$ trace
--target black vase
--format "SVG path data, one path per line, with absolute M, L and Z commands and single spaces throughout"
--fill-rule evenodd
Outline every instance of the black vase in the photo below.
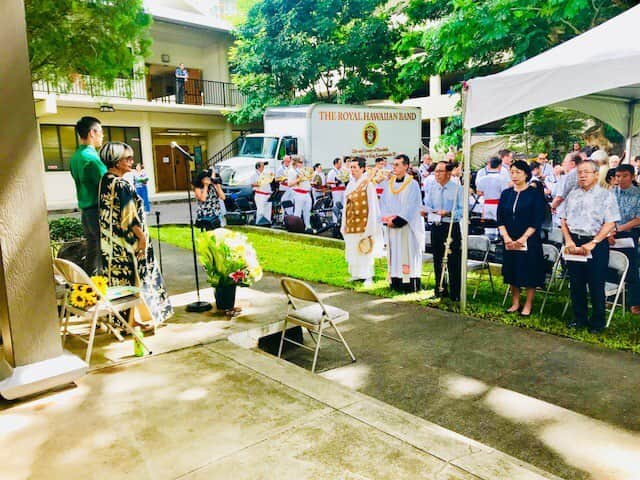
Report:
M 237 285 L 231 285 L 229 286 L 219 286 L 215 287 L 214 291 L 214 295 L 216 304 L 218 310 L 230 310 L 234 308 L 235 304 L 236 291 Z

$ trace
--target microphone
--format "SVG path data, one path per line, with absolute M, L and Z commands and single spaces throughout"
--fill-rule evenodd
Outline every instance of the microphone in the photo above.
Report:
M 174 141 L 170 142 L 171 149 L 176 149 L 184 156 L 191 160 L 193 160 L 193 158 L 191 154 L 186 151 L 179 145 Z

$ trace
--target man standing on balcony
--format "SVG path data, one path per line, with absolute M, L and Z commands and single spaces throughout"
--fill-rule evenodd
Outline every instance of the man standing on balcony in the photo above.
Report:
M 103 133 L 100 121 L 96 118 L 85 116 L 78 121 L 75 128 L 80 144 L 70 161 L 70 171 L 75 183 L 78 203 L 81 213 L 82 224 L 87 246 L 85 269 L 90 275 L 99 274 L 101 265 L 98 195 L 99 186 L 102 176 L 107 172 L 107 168 L 98 155 L 97 150 L 102 144 L 103 138 Z
M 176 102 L 180 104 L 184 104 L 185 88 L 185 83 L 188 78 L 188 71 L 185 67 L 182 62 L 175 72 L 176 82 Z

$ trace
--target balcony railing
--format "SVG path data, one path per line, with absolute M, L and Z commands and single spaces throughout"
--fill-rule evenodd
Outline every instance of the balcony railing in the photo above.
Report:
M 115 98 L 148 101 L 154 103 L 185 104 L 210 106 L 235 106 L 244 104 L 244 98 L 237 88 L 233 83 L 196 79 L 187 79 L 184 84 L 184 94 L 180 95 L 179 87 L 175 80 L 165 77 L 151 78 L 149 86 L 144 79 L 116 79 L 110 88 L 105 83 L 90 76 L 78 76 L 69 84 L 64 83 L 54 84 L 42 81 L 33 83 L 33 91 L 41 93 L 92 97 L 97 98 Z

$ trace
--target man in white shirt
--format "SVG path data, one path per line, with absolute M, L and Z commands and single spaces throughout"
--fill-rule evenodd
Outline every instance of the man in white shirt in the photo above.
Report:
M 327 185 L 331 190 L 332 198 L 334 207 L 337 207 L 338 205 L 343 206 L 344 194 L 346 188 L 345 183 L 340 180 L 340 171 L 342 167 L 342 159 L 338 157 L 333 160 L 333 166 L 327 175 Z M 337 219 L 334 212 L 334 221 L 337 221 Z
M 478 194 L 483 196 L 484 201 L 483 206 L 482 218 L 489 220 L 497 220 L 497 208 L 502 191 L 508 188 L 509 181 L 501 173 L 501 161 L 499 157 L 493 157 L 489 160 L 486 175 L 476 180 L 476 189 Z
M 430 175 L 430 167 L 432 164 L 432 159 L 429 153 L 426 153 L 423 157 L 422 162 L 419 167 L 418 171 L 420 180 L 421 187 L 424 188 L 425 181 Z
M 280 202 L 289 201 L 293 202 L 293 196 L 289 186 L 288 185 L 288 178 L 289 170 L 291 167 L 291 156 L 286 154 L 283 158 L 281 166 L 277 169 L 276 174 L 276 179 L 280 179 L 279 186 L 279 191 L 283 192 Z M 288 207 L 290 208 L 283 209 L 285 215 L 291 215 L 293 211 L 293 207 Z
M 293 162 L 293 168 L 289 169 L 288 184 L 293 192 L 294 204 L 294 215 L 302 218 L 304 222 L 306 231 L 311 229 L 310 217 L 311 207 L 311 185 L 310 180 L 304 177 L 302 170 L 302 161 L 299 157 L 294 157 Z
M 271 220 L 271 203 L 269 200 L 271 193 L 271 183 L 261 184 L 261 177 L 265 168 L 264 162 L 257 162 L 255 165 L 255 171 L 252 175 L 250 181 L 254 191 L 254 201 L 256 205 L 256 215 L 255 220 L 257 225 L 261 218 L 266 219 L 270 224 Z

